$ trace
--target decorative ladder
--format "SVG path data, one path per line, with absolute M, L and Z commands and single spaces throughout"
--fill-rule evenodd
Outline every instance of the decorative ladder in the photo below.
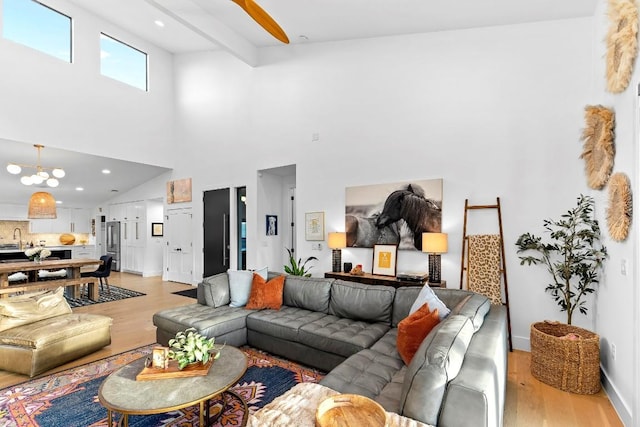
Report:
M 460 289 L 463 289 L 464 275 L 467 271 L 467 289 L 469 289 L 469 276 L 465 261 L 465 256 L 468 263 L 469 253 L 469 237 L 467 234 L 467 223 L 468 213 L 470 210 L 491 209 L 496 209 L 498 218 L 500 251 L 500 272 L 502 281 L 504 284 L 504 295 L 506 302 L 502 300 L 502 296 L 500 298 L 502 305 L 506 306 L 507 314 L 507 320 L 509 344 L 509 350 L 513 351 L 512 343 L 510 313 L 509 304 L 508 285 L 506 271 L 504 239 L 503 228 L 502 224 L 500 198 L 497 196 L 495 205 L 469 205 L 469 200 L 465 198 L 465 203 L 463 231 L 460 283 Z M 498 289 L 501 296 L 502 294 L 502 289 Z

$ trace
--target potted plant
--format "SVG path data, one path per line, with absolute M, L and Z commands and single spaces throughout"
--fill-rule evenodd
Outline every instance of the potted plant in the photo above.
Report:
M 563 214 L 559 220 L 547 219 L 543 221 L 543 227 L 549 234 L 552 242 L 543 242 L 541 238 L 529 233 L 522 234 L 517 241 L 518 253 L 529 252 L 537 252 L 537 255 L 528 255 L 520 256 L 521 264 L 533 265 L 543 264 L 551 275 L 552 282 L 544 289 L 551 295 L 560 307 L 560 311 L 567 311 L 567 324 L 571 324 L 573 315 L 576 308 L 583 314 L 588 313 L 583 297 L 595 291 L 595 287 L 599 282 L 598 277 L 608 250 L 602 245 L 599 225 L 593 214 L 594 200 L 588 196 L 580 195 L 577 200 L 577 206 Z
M 519 253 L 530 253 L 519 257 L 522 265 L 544 265 L 551 276 L 551 282 L 545 288 L 559 305 L 561 311 L 567 311 L 567 324 L 546 321 L 532 324 L 530 330 L 531 358 L 531 372 L 534 377 L 545 383 L 565 391 L 583 394 L 595 394 L 601 389 L 600 378 L 599 336 L 593 332 L 570 325 L 576 308 L 582 315 L 587 313 L 584 297 L 595 291 L 600 271 L 607 254 L 606 248 L 602 245 L 599 225 L 593 214 L 594 208 L 594 199 L 588 196 L 580 195 L 575 208 L 569 210 L 557 220 L 547 219 L 543 221 L 543 227 L 552 240 L 544 243 L 541 238 L 529 233 L 521 234 L 516 243 Z
M 308 257 L 303 263 L 300 257 L 297 261 L 295 258 L 293 249 L 286 248 L 289 255 L 289 265 L 285 265 L 284 269 L 286 273 L 296 276 L 311 277 L 311 273 L 307 272 L 313 267 L 311 266 L 306 269 L 306 264 L 311 261 L 318 259 L 314 256 Z
M 177 332 L 175 338 L 170 339 L 168 343 L 169 347 L 168 358 L 178 361 L 178 366 L 180 370 L 184 369 L 189 364 L 200 362 L 204 365 L 212 358 L 217 359 L 220 355 L 220 351 L 216 351 L 215 354 L 211 354 L 215 343 L 215 338 L 208 338 L 202 335 L 194 328 L 189 328 L 184 331 Z

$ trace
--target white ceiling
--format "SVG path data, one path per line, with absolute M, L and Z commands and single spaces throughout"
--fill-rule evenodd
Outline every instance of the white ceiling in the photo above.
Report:
M 276 20 L 288 35 L 292 45 L 439 31 L 514 24 L 590 16 L 594 16 L 597 0 L 254 0 Z M 256 49 L 281 44 L 257 24 L 232 0 L 68 0 L 73 3 L 173 53 L 180 53 L 216 49 L 225 49 L 254 66 Z M 162 29 L 153 23 L 159 19 L 166 24 Z
M 0 139 L 0 187 L 1 191 L 0 203 L 26 205 L 32 193 L 36 191 L 49 191 L 57 201 L 63 202 L 60 206 L 81 207 L 94 207 L 110 199 L 168 171 L 169 169 L 64 150 L 46 147 L 41 150 L 40 166 L 47 168 L 62 167 L 67 175 L 60 179 L 60 185 L 54 189 L 45 184 L 26 186 L 20 183 L 20 178 L 27 169 L 23 169 L 23 174 L 13 175 L 7 172 L 6 167 L 8 163 L 37 165 L 37 149 L 31 144 Z M 112 172 L 107 175 L 102 173 L 102 169 L 108 169 Z M 83 187 L 84 191 L 77 191 L 75 187 Z M 31 173 L 34 169 L 28 169 Z
M 501 25 L 591 16 L 595 13 L 597 0 L 256 0 L 280 25 L 288 35 L 291 43 L 283 49 L 294 49 L 297 44 L 314 43 Z M 180 53 L 224 49 L 252 66 L 258 66 L 258 49 L 282 44 L 268 34 L 231 0 L 67 0 L 75 5 L 112 23 L 172 53 Z M 112 191 L 124 192 L 154 177 L 164 173 L 167 169 L 45 147 L 42 152 L 42 166 L 61 166 L 67 170 L 67 177 L 61 179 L 61 186 L 51 192 L 67 206 L 94 206 L 118 194 Z M 34 188 L 19 184 L 19 177 L 9 174 L 5 168 L 8 162 L 36 164 L 37 151 L 31 144 L 9 141 L 0 139 L 0 159 L 3 163 L 0 173 L 1 203 L 25 204 Z M 103 175 L 100 171 L 104 168 L 112 169 L 112 175 Z M 162 29 L 154 24 L 155 19 L 163 21 L 165 25 Z M 86 187 L 84 192 L 75 191 L 76 186 Z

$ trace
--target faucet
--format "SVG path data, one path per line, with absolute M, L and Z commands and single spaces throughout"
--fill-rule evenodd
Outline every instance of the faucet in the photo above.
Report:
M 22 241 L 21 230 L 19 227 L 16 227 L 13 231 L 13 238 L 15 241 L 16 237 L 16 230 L 18 233 L 19 240 L 18 245 L 18 249 L 21 250 L 23 249 L 23 245 Z

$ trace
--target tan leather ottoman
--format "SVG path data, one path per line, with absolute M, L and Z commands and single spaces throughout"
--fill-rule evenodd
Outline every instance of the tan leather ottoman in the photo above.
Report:
M 0 332 L 0 369 L 27 375 L 33 377 L 43 372 L 93 352 L 111 343 L 111 329 L 112 319 L 106 316 L 81 313 L 68 313 L 5 330 Z

